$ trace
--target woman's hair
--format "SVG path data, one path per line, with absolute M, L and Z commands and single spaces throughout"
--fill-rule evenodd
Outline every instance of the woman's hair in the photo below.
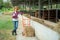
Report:
M 17 9 L 15 10 L 19 10 L 19 7 L 18 6 L 14 6 L 14 10 Z

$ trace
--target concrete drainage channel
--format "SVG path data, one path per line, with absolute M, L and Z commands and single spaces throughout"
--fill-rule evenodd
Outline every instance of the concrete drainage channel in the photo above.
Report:
M 19 17 L 19 26 L 17 30 L 18 35 L 16 36 L 16 40 L 59 40 L 60 36 L 58 33 L 50 29 L 39 23 L 32 20 L 30 21 L 32 28 L 36 29 L 35 30 L 35 33 L 36 37 L 26 37 L 22 36 L 22 32 L 21 34 L 22 30 L 22 25 L 21 21 L 22 21 L 22 16 L 20 16 Z M 23 17 L 28 18 L 24 16 Z

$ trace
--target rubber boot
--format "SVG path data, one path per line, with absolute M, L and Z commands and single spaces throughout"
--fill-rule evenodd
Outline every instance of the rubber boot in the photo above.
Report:
M 12 32 L 12 35 L 14 35 L 14 29 Z

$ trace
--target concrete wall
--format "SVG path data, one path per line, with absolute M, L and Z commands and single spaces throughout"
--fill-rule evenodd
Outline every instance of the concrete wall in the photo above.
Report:
M 30 21 L 31 25 L 35 30 L 36 37 L 40 40 L 59 40 L 60 35 L 56 32 L 51 29 L 50 29 L 43 25 L 39 23 L 32 20 Z M 22 16 L 25 18 L 27 17 Z
M 35 29 L 35 33 L 39 40 L 59 40 L 59 37 L 60 35 L 56 32 L 50 29 L 45 26 L 34 21 L 31 21 L 31 26 Z

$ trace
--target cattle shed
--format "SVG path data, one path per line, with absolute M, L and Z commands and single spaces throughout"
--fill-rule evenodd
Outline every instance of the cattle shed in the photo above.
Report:
M 37 16 L 37 17 L 42 19 L 47 20 L 54 22 L 58 22 L 60 18 L 60 0 L 17 0 L 19 1 L 15 0 L 11 0 L 11 1 L 14 7 L 16 5 L 20 5 L 21 6 L 22 4 L 25 10 L 27 7 L 31 8 L 29 12 L 32 16 L 38 15 Z M 36 14 L 34 13 L 37 12 Z M 32 10 L 32 11 L 31 12 L 31 10 Z

